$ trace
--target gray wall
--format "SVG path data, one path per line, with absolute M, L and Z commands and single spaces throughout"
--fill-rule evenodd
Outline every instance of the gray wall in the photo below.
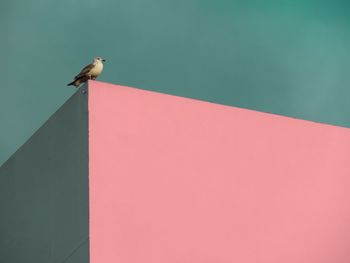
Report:
M 71 263 L 89 262 L 89 232 L 88 215 L 89 211 L 88 196 L 88 132 L 87 95 L 78 91 L 0 168 L 0 262 L 9 263 Z

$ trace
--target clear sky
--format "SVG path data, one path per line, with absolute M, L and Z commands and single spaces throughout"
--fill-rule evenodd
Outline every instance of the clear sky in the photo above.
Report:
M 74 93 L 76 89 L 65 86 L 79 70 L 96 56 L 106 57 L 105 70 L 98 80 L 252 109 L 337 125 L 350 127 L 350 71 L 350 2 L 343 0 L 324 1 L 306 0 L 254 0 L 98 0 L 1 0 L 0 5 L 0 49 L 1 57 L 0 70 L 1 74 L 0 97 L 0 165 L 19 147 Z

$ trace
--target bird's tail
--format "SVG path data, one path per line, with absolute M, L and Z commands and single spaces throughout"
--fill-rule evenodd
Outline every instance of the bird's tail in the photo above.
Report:
M 73 86 L 78 87 L 80 84 L 80 80 L 79 79 L 75 79 L 75 80 L 67 84 L 67 86 L 70 86 L 75 85 Z

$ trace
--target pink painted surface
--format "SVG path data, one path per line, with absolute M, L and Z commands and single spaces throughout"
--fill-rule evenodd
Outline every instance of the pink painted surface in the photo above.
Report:
M 98 82 L 90 82 L 89 95 L 90 169 L 90 250 L 92 263 L 261 263 L 350 263 L 350 129 L 320 124 L 269 114 L 214 104 Z

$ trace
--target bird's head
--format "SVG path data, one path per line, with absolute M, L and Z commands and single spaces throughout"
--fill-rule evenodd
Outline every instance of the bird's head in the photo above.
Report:
M 101 62 L 105 62 L 106 60 L 100 57 L 96 57 L 94 60 L 94 62 L 99 62 L 97 61 Z

